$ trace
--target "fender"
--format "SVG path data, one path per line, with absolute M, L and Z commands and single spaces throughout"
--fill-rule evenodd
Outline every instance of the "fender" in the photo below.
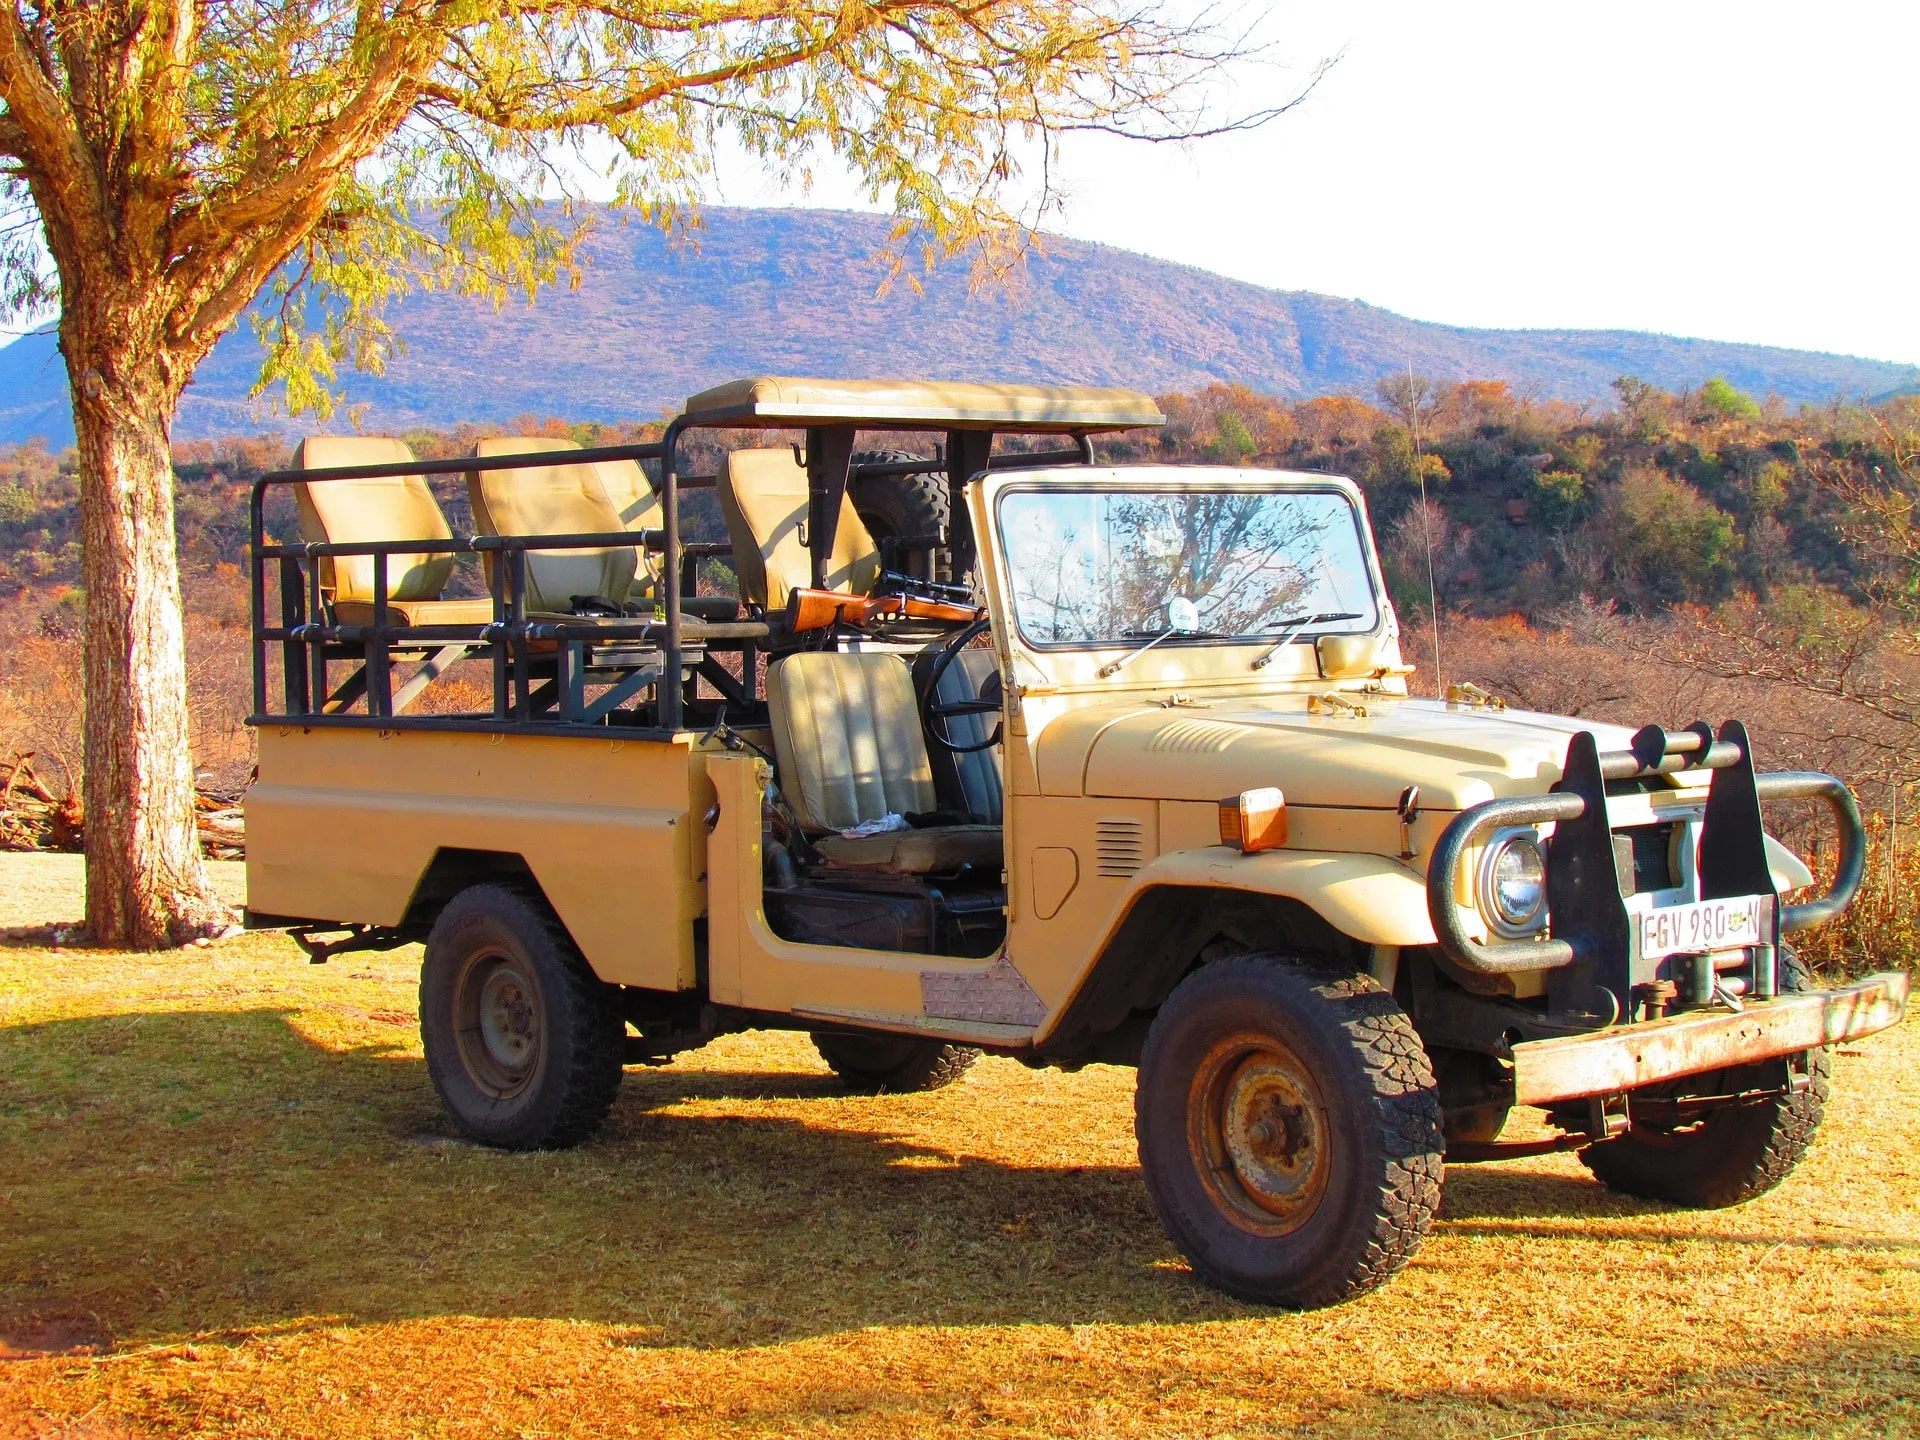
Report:
M 1103 950 L 1145 892 L 1167 886 L 1200 887 L 1276 896 L 1299 901 L 1344 935 L 1366 944 L 1400 946 L 1433 945 L 1437 940 L 1428 915 L 1425 878 L 1394 860 L 1368 854 L 1280 849 L 1247 856 L 1221 845 L 1164 854 L 1141 869 L 1097 950 Z
M 1394 861 L 1369 854 L 1282 849 L 1248 856 L 1221 845 L 1169 852 L 1140 869 L 1061 1004 L 1037 1036 L 1039 1049 L 1134 1064 L 1145 1032 L 1142 1015 L 1157 1007 L 1193 962 L 1193 926 L 1205 926 L 1216 895 L 1220 920 L 1229 921 L 1248 901 L 1284 901 L 1314 933 L 1274 934 L 1272 944 L 1349 942 L 1359 946 L 1418 946 L 1435 944 L 1422 875 Z
M 1764 834 L 1763 839 L 1770 873 L 1776 892 L 1784 895 L 1794 890 L 1811 886 L 1814 882 L 1813 874 L 1801 859 L 1789 848 L 1769 834 Z

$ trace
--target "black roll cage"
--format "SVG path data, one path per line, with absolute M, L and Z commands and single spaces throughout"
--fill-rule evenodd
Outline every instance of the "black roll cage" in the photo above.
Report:
M 690 641 L 703 651 L 696 673 L 722 689 L 734 682 L 705 652 L 738 650 L 746 699 L 751 700 L 757 644 L 781 625 L 777 615 L 717 624 L 687 618 L 699 559 L 733 552 L 727 542 L 682 542 L 679 506 L 681 490 L 713 488 L 717 475 L 680 475 L 680 441 L 691 430 L 805 429 L 810 498 L 807 540 L 815 586 L 824 586 L 857 432 L 941 433 L 947 437 L 940 459 L 859 467 L 862 474 L 948 473 L 952 518 L 948 535 L 902 537 L 917 548 L 946 547 L 958 572 L 971 557 L 972 539 L 962 496 L 965 483 L 983 471 L 1096 463 L 1089 432 L 1069 431 L 1075 448 L 991 455 L 995 434 L 1062 433 L 1055 427 L 950 428 L 937 423 L 876 419 L 807 426 L 752 419 L 701 419 L 679 416 L 658 442 L 480 457 L 272 471 L 253 482 L 249 499 L 249 571 L 253 694 L 248 724 L 381 730 L 512 731 L 604 736 L 617 719 L 621 735 L 666 740 L 682 731 L 692 684 L 685 666 Z M 659 463 L 659 478 L 648 477 L 663 511 L 659 530 L 272 544 L 265 533 L 266 498 L 272 488 L 367 479 L 462 476 L 468 473 L 626 460 Z M 631 545 L 662 557 L 659 619 L 528 619 L 525 606 L 527 551 L 612 548 Z M 497 556 L 489 581 L 492 617 L 485 625 L 393 624 L 388 571 L 389 557 L 468 553 Z M 485 652 L 492 662 L 491 714 L 411 715 L 404 708 L 451 664 Z M 372 624 L 342 626 L 330 612 L 321 583 L 322 558 L 373 557 Z M 281 652 L 284 710 L 270 705 L 269 654 L 276 644 Z M 279 565 L 280 621 L 267 624 L 267 566 Z M 328 693 L 328 661 L 361 662 L 342 685 Z M 618 706 L 653 689 L 653 724 Z M 393 668 L 396 655 L 423 663 L 395 690 Z M 533 661 L 551 653 L 554 674 L 538 686 Z M 609 687 L 593 701 L 585 697 L 589 682 Z M 345 713 L 364 696 L 365 713 Z

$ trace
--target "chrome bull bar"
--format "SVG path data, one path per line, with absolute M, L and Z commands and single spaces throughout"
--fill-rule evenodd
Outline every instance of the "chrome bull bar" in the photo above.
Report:
M 1716 735 L 1703 723 L 1674 733 L 1652 725 L 1635 734 L 1631 750 L 1601 752 L 1591 731 L 1572 736 L 1561 780 L 1548 794 L 1492 800 L 1466 809 L 1449 824 L 1435 845 L 1428 876 L 1428 910 L 1440 948 L 1456 965 L 1473 972 L 1494 975 L 1536 970 L 1588 972 L 1578 984 L 1558 986 L 1563 991 L 1608 992 L 1614 1019 L 1622 1016 L 1633 983 L 1630 928 L 1614 865 L 1605 791 L 1606 781 L 1699 768 L 1713 772 L 1701 835 L 1699 873 L 1702 899 L 1774 893 L 1759 808 L 1762 800 L 1818 799 L 1832 810 L 1840 833 L 1840 854 L 1833 881 L 1819 898 L 1779 908 L 1777 933 L 1797 931 L 1838 916 L 1856 896 L 1865 869 L 1866 837 L 1855 797 L 1838 778 L 1814 772 L 1755 773 L 1745 726 L 1729 721 Z M 1456 896 L 1467 860 L 1484 837 L 1501 827 L 1546 824 L 1557 826 L 1547 848 L 1548 938 L 1482 941 L 1469 934 Z M 1556 1009 L 1605 1013 L 1574 993 L 1562 995 Z

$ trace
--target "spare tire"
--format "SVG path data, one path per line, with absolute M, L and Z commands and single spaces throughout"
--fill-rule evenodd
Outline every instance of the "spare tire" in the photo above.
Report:
M 849 489 L 856 511 L 876 542 L 945 533 L 951 515 L 947 476 L 944 471 L 897 474 L 860 474 L 862 467 L 925 462 L 926 457 L 898 451 L 866 451 L 853 454 Z M 912 559 L 912 555 L 895 557 L 897 563 Z M 931 578 L 944 579 L 943 573 Z

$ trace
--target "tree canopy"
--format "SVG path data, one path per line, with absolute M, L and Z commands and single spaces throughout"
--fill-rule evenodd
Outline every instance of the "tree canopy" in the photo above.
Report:
M 831 155 L 899 216 L 900 260 L 1003 244 L 1038 213 L 1015 214 L 1008 201 L 1023 161 L 1073 129 L 1183 137 L 1209 129 L 1197 85 L 1236 49 L 1232 36 L 1110 0 L 883 0 L 879 4 L 789 0 L 400 0 L 346 5 L 335 0 L 166 0 L 153 4 L 16 0 L 0 41 L 0 158 L 0 307 L 14 312 L 54 303 L 92 255 L 116 255 L 148 288 L 153 337 L 188 370 L 265 287 L 277 301 L 255 318 L 271 347 L 267 373 L 294 408 L 321 407 L 340 363 L 379 368 L 394 339 L 380 317 L 385 302 L 417 285 L 503 298 L 571 278 L 596 215 L 575 202 L 586 188 L 603 189 L 654 223 L 681 217 L 729 148 L 793 176 Z
M 195 840 L 170 437 L 173 413 L 196 367 L 266 289 L 255 319 L 270 347 L 262 385 L 281 385 L 290 407 L 326 409 L 339 364 L 378 368 L 394 342 L 382 310 L 409 287 L 432 286 L 503 300 L 574 276 L 598 211 L 577 203 L 594 182 L 649 222 L 673 223 L 729 148 L 795 175 L 831 156 L 896 213 L 895 264 L 970 250 L 986 263 L 1049 204 L 1053 141 L 1074 129 L 1177 138 L 1205 133 L 1204 80 L 1241 47 L 1236 37 L 1129 0 L 137 0 L 8 0 L 0 26 L 0 316 L 57 308 L 78 436 L 84 591 L 88 925 L 97 942 L 157 946 L 224 927 Z M 1039 160 L 1038 201 L 1019 214 L 1021 160 Z

